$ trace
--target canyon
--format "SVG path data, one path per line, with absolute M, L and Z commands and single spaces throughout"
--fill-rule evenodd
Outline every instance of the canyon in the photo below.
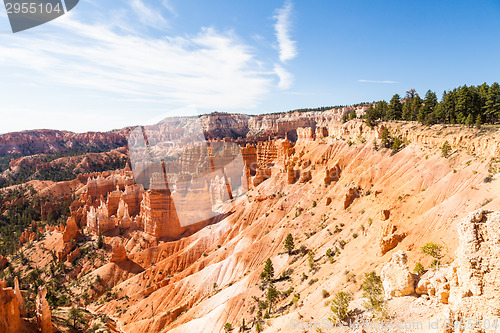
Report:
M 386 318 L 393 321 L 464 320 L 500 320 L 497 304 L 500 279 L 498 262 L 500 222 L 500 135 L 498 127 L 471 128 L 455 125 L 422 126 L 414 122 L 382 122 L 371 128 L 361 120 L 340 121 L 346 111 L 366 112 L 367 105 L 350 108 L 253 116 L 214 113 L 198 119 L 209 148 L 206 159 L 199 148 L 186 149 L 178 159 L 166 160 L 138 176 L 134 163 L 116 170 L 94 172 L 82 168 L 74 179 L 62 182 L 32 180 L 23 186 L 31 186 L 38 195 L 72 196 L 66 223 L 53 225 L 36 220 L 23 234 L 18 252 L 5 257 L 1 276 L 7 280 L 21 279 L 21 288 L 0 283 L 0 317 L 0 330 L 8 332 L 68 331 L 75 313 L 86 320 L 72 329 L 83 331 L 100 328 L 115 332 L 222 332 L 224 327 L 242 331 L 288 332 L 292 323 L 309 324 L 332 318 L 331 304 L 340 290 L 353 296 L 348 309 L 359 320 L 377 322 L 376 313 L 364 306 L 363 279 L 370 271 L 380 275 L 383 284 Z M 162 134 L 148 139 L 152 154 L 171 149 L 171 142 L 181 140 L 191 120 L 181 118 L 161 122 L 149 130 Z M 267 258 L 275 268 L 271 280 L 279 295 L 272 306 L 263 307 L 267 287 L 261 276 Z M 7 151 L 22 151 L 28 134 L 1 136 Z M 438 265 L 420 250 L 429 242 L 443 246 Z M 386 130 L 404 143 L 396 149 L 383 148 L 383 134 Z M 436 332 L 482 331 L 480 327 L 462 330 L 441 324 Z M 115 135 L 127 137 L 134 129 L 113 132 L 111 142 L 124 145 Z M 128 147 L 112 147 L 120 154 L 133 157 L 130 141 Z M 289 233 L 294 239 L 294 251 L 285 251 L 284 244 Z M 207 212 L 200 215 L 189 215 L 189 223 L 184 223 L 185 212 Z M 378 331 L 368 324 L 350 330 Z M 36 269 L 40 282 L 26 279 Z M 425 268 L 421 273 L 412 272 L 418 262 Z M 187 187 L 195 196 L 188 200 L 183 191 Z M 441 149 L 446 142 L 452 149 L 445 155 Z M 38 154 L 48 150 L 43 144 L 37 144 Z M 46 217 L 49 210 L 58 208 L 46 206 L 41 213 Z M 23 161 L 12 161 L 11 171 Z M 242 163 L 230 164 L 239 155 Z M 40 283 L 39 290 L 25 291 Z M 216 159 L 215 152 L 226 151 Z M 54 299 L 65 299 L 55 306 Z

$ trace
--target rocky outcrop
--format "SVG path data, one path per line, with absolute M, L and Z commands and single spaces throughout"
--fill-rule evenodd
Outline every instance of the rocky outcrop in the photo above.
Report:
M 7 258 L 6 258 L 1 255 L 0 256 L 0 271 L 4 269 L 6 266 L 7 268 L 8 262 Z
M 34 241 L 36 239 L 36 235 L 35 233 L 30 231 L 31 230 L 24 230 L 20 237 L 19 244 L 20 247 L 24 245 L 25 243 Z
M 386 298 L 399 297 L 413 294 L 415 290 L 415 281 L 416 277 L 408 269 L 406 252 L 399 251 L 394 253 L 390 262 L 385 265 L 382 270 L 381 275 Z
M 459 239 L 459 246 L 456 252 L 456 258 L 451 266 L 449 275 L 450 287 L 450 315 L 452 320 L 486 320 L 500 322 L 500 314 L 498 304 L 500 297 L 500 290 L 498 286 L 500 282 L 500 267 L 499 263 L 500 253 L 500 212 L 484 210 L 479 210 L 471 213 L 458 224 Z M 479 332 L 475 328 L 463 332 Z
M 390 216 L 390 210 L 389 210 L 383 209 L 385 210 L 381 210 L 381 220 L 384 221 L 388 220 Z
M 332 168 L 326 168 L 324 182 L 326 185 L 330 185 L 333 182 L 335 182 L 339 180 L 340 179 L 341 169 L 339 165 L 336 165 Z
M 63 241 L 64 243 L 68 243 L 72 241 L 77 239 L 80 235 L 80 233 L 74 217 L 69 217 L 63 234 Z
M 353 203 L 355 199 L 360 197 L 360 188 L 358 187 L 354 188 L 349 188 L 347 193 L 345 194 L 344 201 L 344 209 L 346 209 Z
M 110 261 L 115 263 L 122 262 L 128 260 L 125 247 L 124 246 L 120 244 L 121 245 L 113 245 L 112 254 L 110 260 Z
M 312 178 L 311 171 L 309 170 L 301 172 L 301 173 L 299 181 L 301 183 L 305 183 L 311 180 Z
M 24 300 L 21 293 L 19 286 L 19 281 L 17 275 L 14 280 L 14 292 L 17 299 L 20 312 L 21 316 L 24 316 L 25 314 Z
M 51 333 L 53 332 L 51 312 L 50 307 L 46 299 L 47 289 L 44 287 L 39 287 L 38 294 L 36 300 L 35 307 L 37 322 L 39 328 L 41 333 Z
M 328 137 L 328 129 L 325 127 L 317 127 L 315 133 L 316 140 L 317 139 L 322 139 L 326 137 Z
M 406 233 L 397 233 L 397 226 L 390 224 L 383 226 L 381 233 L 379 243 L 380 255 L 383 255 L 389 251 L 395 248 L 407 235 Z
M 450 292 L 450 284 L 446 276 L 449 274 L 449 269 L 445 268 L 440 268 L 442 269 L 436 270 L 431 269 L 421 276 L 416 288 L 415 291 L 418 294 L 425 294 L 431 297 L 435 297 L 437 301 L 444 304 L 448 304 L 448 300 Z
M 259 168 L 257 171 L 256 175 L 253 180 L 253 186 L 255 187 L 259 185 L 263 182 L 271 177 L 271 170 L 270 168 L 266 168 L 262 169 Z
M 287 169 L 287 182 L 288 184 L 292 184 L 296 182 L 300 177 L 300 170 L 296 169 L 292 166 L 289 166 Z
M 6 281 L 0 281 L 0 332 L 11 333 L 18 333 L 21 327 L 21 316 L 19 303 L 15 291 L 11 288 L 6 288 Z
M 65 259 L 69 262 L 72 262 L 79 258 L 80 258 L 81 254 L 80 249 L 77 247 L 74 251 L 70 252 L 67 256 L 67 259 Z
M 297 142 L 301 142 L 314 141 L 315 138 L 313 129 L 310 127 L 306 127 L 308 128 L 297 128 Z

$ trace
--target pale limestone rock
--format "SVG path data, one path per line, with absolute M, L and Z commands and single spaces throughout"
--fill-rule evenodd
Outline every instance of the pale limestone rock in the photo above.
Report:
M 500 212 L 480 209 L 471 213 L 458 224 L 459 240 L 459 245 L 456 252 L 456 259 L 452 264 L 447 278 L 450 283 L 450 319 L 455 320 L 488 320 L 491 324 L 495 319 L 500 324 L 500 309 L 499 305 L 500 293 L 500 265 L 499 261 L 500 255 Z M 477 328 L 460 331 L 463 332 L 480 332 Z M 451 329 L 444 329 L 448 332 L 455 332 Z
M 381 276 L 386 298 L 399 297 L 410 295 L 414 293 L 415 289 L 414 285 L 415 283 L 415 276 L 409 270 L 407 264 L 407 258 L 406 253 L 402 251 L 394 253 L 391 260 L 382 268 Z
M 446 276 L 449 275 L 449 268 L 442 268 L 438 270 L 430 270 L 423 274 L 420 279 L 415 290 L 416 294 L 425 294 L 434 297 L 436 297 L 437 301 L 444 304 L 448 304 L 448 300 L 450 291 L 450 284 Z

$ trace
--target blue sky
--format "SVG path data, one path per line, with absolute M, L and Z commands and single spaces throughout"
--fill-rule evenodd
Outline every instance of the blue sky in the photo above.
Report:
M 64 16 L 42 26 L 12 35 L 4 7 L 0 11 L 0 133 L 37 128 L 52 128 L 76 131 L 105 130 L 153 122 L 164 117 L 221 111 L 255 114 L 318 106 L 346 104 L 390 98 L 396 92 L 401 94 L 413 87 L 423 95 L 427 89 L 433 89 L 440 96 L 443 90 L 466 84 L 500 81 L 500 0 L 460 1 L 249 1 L 133 0 L 113 1 L 81 0 L 78 6 Z

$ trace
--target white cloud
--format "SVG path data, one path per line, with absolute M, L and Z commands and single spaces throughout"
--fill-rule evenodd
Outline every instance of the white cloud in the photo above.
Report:
M 142 100 L 161 105 L 196 105 L 202 109 L 234 109 L 255 107 L 263 96 L 269 91 L 272 81 L 264 72 L 248 46 L 240 42 L 230 34 L 219 32 L 211 28 L 204 28 L 196 35 L 177 37 L 146 37 L 131 33 L 117 33 L 116 23 L 89 24 L 78 21 L 70 13 L 53 22 L 62 33 L 38 35 L 16 35 L 16 38 L 0 38 L 0 71 L 17 68 L 19 79 L 40 84 L 69 86 L 108 93 L 118 99 Z M 24 73 L 24 69 L 31 69 L 30 73 Z
M 163 7 L 167 9 L 172 15 L 177 16 L 178 16 L 178 14 L 173 5 L 172 5 L 170 0 L 163 0 L 162 3 Z
M 274 18 L 276 19 L 275 28 L 275 32 L 279 47 L 280 61 L 285 62 L 294 58 L 297 56 L 296 42 L 292 40 L 290 36 L 291 22 L 291 16 L 293 7 L 291 1 L 286 1 L 285 5 L 282 8 L 278 9 L 277 14 Z
M 131 7 L 139 19 L 142 24 L 156 28 L 163 28 L 167 26 L 167 20 L 163 17 L 158 9 L 151 8 L 147 6 L 142 0 L 130 0 L 129 3 Z
M 275 74 L 279 77 L 279 82 L 278 87 L 283 90 L 288 90 L 286 89 L 292 88 L 291 87 L 293 83 L 293 75 L 290 73 L 283 67 L 277 64 L 275 64 L 274 69 Z
M 358 80 L 358 82 L 367 83 L 378 83 L 393 84 L 398 83 L 400 82 L 394 81 L 387 81 L 371 80 L 366 80 L 360 79 L 362 80 Z

